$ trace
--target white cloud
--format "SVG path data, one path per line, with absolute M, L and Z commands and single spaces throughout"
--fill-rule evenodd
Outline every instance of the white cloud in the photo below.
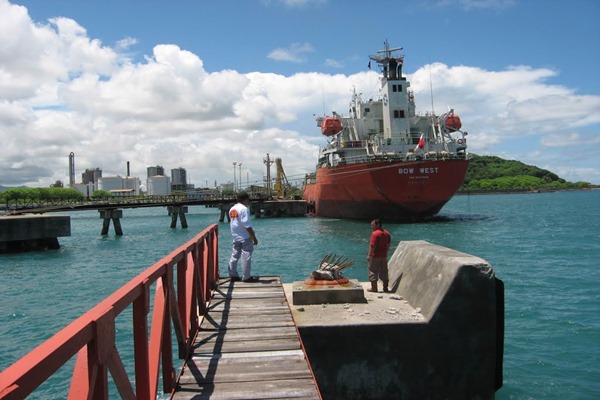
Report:
M 274 3 L 283 5 L 292 8 L 298 8 L 313 5 L 318 5 L 326 3 L 329 0 L 261 0 L 262 4 L 267 6 Z
M 325 61 L 325 65 L 329 67 L 336 68 L 343 68 L 344 66 L 345 65 L 341 62 L 337 60 L 331 59 L 326 59 Z
M 128 49 L 132 46 L 138 43 L 138 40 L 134 38 L 130 37 L 127 37 L 120 40 L 116 42 L 116 47 L 119 51 Z
M 297 63 L 301 63 L 306 61 L 304 54 L 307 53 L 313 52 L 314 50 L 313 46 L 308 43 L 294 43 L 287 48 L 279 48 L 275 49 L 269 53 L 267 57 L 274 60 L 279 61 L 287 61 Z
M 433 7 L 441 8 L 444 7 L 448 8 L 451 7 L 460 7 L 466 10 L 491 9 L 500 9 L 504 8 L 509 7 L 515 4 L 515 0 L 426 0 L 424 4 Z

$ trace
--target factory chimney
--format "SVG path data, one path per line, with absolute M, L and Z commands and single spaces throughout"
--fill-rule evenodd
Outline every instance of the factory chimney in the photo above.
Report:
M 131 176 L 130 175 L 130 163 L 131 162 L 127 161 L 127 177 Z
M 69 155 L 69 183 L 71 188 L 72 188 L 75 182 L 75 156 L 73 151 Z

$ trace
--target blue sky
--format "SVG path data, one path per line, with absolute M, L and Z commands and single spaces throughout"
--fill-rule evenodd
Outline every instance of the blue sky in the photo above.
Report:
M 71 0 L 0 0 L 0 140 L 0 186 L 43 186 L 58 180 L 68 181 L 68 153 L 75 152 L 77 180 L 85 168 L 101 167 L 104 175 L 126 175 L 125 163 L 130 160 L 132 173 L 145 181 L 147 166 L 161 164 L 167 169 L 184 167 L 195 186 L 232 181 L 232 162 L 243 162 L 242 176 L 249 182 L 260 182 L 266 174 L 264 156 L 281 157 L 288 177 L 298 178 L 315 167 L 318 147 L 324 143 L 312 115 L 346 111 L 352 86 L 367 96 L 377 97 L 377 71 L 367 69 L 368 55 L 377 52 L 387 38 L 392 46 L 404 46 L 405 69 L 415 94 L 418 112 L 431 111 L 431 85 L 436 113 L 454 107 L 469 134 L 470 152 L 518 160 L 551 170 L 567 180 L 600 183 L 600 49 L 600 2 L 593 0 L 556 1 L 480 0 L 367 1 L 345 0 L 116 1 L 86 2 Z

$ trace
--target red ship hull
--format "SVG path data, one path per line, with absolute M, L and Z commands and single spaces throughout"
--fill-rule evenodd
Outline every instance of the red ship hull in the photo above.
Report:
M 469 162 L 465 159 L 452 159 L 446 160 L 400 161 L 392 162 L 384 161 L 317 168 L 316 183 L 304 185 L 304 199 L 314 206 L 315 215 L 332 218 L 359 219 L 381 218 L 386 221 L 412 221 L 422 219 L 437 214 L 463 183 Z

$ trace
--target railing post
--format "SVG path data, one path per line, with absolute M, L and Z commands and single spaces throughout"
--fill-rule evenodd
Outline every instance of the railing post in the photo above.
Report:
M 149 310 L 149 299 L 150 301 L 148 282 L 144 281 L 143 294 L 133 302 L 133 327 L 135 371 L 136 391 L 138 399 L 150 399 L 149 363 L 148 342 L 148 323 L 147 318 Z
M 188 353 L 188 348 L 185 330 L 182 321 L 181 314 L 179 310 L 178 293 L 175 289 L 174 282 L 174 272 L 172 268 L 168 268 L 166 274 L 168 286 L 168 308 L 178 344 L 178 352 L 179 358 L 185 358 Z M 177 269 L 180 263 L 185 263 L 187 256 L 186 251 L 181 251 L 181 258 L 177 263 Z
M 206 304 L 207 296 L 208 292 L 206 283 L 207 271 L 207 266 L 205 260 L 206 238 L 207 237 L 203 237 L 201 241 L 199 242 L 197 247 L 196 272 L 196 280 L 198 289 L 197 293 L 198 309 L 198 315 L 202 316 L 206 314 L 207 309 Z
M 186 311 L 186 305 L 187 293 L 191 289 L 187 287 L 186 280 L 186 273 L 189 266 L 188 259 L 190 254 L 185 254 L 184 259 L 177 263 L 176 280 L 177 278 L 177 305 L 179 312 L 183 334 L 187 352 L 191 342 L 190 336 L 191 336 L 189 319 L 188 319 Z M 182 357 L 181 350 L 179 356 Z
M 161 351 L 163 386 L 163 392 L 168 393 L 174 388 L 176 376 L 173 365 L 172 343 L 171 336 L 171 321 L 170 304 L 172 300 L 172 294 L 170 290 L 171 284 L 168 282 L 169 274 L 168 270 L 162 279 L 163 283 L 163 289 L 165 293 L 166 307 L 162 328 L 163 330 L 162 336 Z
M 216 289 L 218 280 L 220 279 L 218 267 L 218 226 L 216 226 L 214 231 L 208 233 L 210 250 L 209 252 L 209 269 L 210 271 L 209 282 L 211 282 L 211 289 L 214 290 Z

